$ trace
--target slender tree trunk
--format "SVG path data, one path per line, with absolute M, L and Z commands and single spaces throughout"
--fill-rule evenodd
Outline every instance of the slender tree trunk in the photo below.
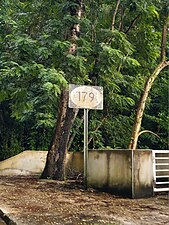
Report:
M 122 32 L 123 32 L 123 21 L 125 12 L 125 8 L 124 10 L 122 6 L 121 5 L 120 12 L 120 18 L 119 31 Z
M 117 2 L 116 7 L 113 14 L 112 21 L 111 30 L 114 31 L 115 26 L 115 22 L 116 14 L 117 14 L 120 3 L 120 0 L 117 0 Z
M 166 52 L 165 45 L 166 47 L 166 41 L 167 35 L 168 25 L 167 27 L 168 23 L 169 18 L 168 20 L 166 19 L 164 23 L 162 35 L 161 48 L 161 61 L 164 61 L 165 60 Z
M 137 110 L 136 117 L 133 128 L 130 142 L 129 147 L 129 149 L 135 150 L 137 146 L 138 138 L 141 126 L 143 115 L 145 107 L 149 92 L 152 86 L 154 81 L 161 71 L 167 66 L 169 66 L 169 61 L 165 61 L 160 63 L 152 74 L 148 79 L 145 85 L 143 94 L 142 95 L 139 102 Z
M 67 150 L 68 140 L 69 142 L 70 131 L 75 118 L 77 114 L 78 109 L 72 109 L 68 107 L 68 100 L 69 98 L 67 89 L 63 89 L 60 98 L 59 109 L 56 126 L 54 134 L 48 151 L 46 163 L 45 167 L 40 177 L 41 178 L 50 178 L 60 180 L 64 180 L 65 178 L 65 163 Z M 78 24 L 74 24 L 70 30 L 71 30 L 70 35 L 70 39 L 72 43 L 69 49 L 69 53 L 74 54 L 76 53 L 76 40 L 78 39 L 80 31 L 80 25 Z M 83 3 L 83 1 L 77 0 L 77 3 L 79 6 L 76 12 L 70 12 L 72 16 L 77 16 L 78 19 L 80 19 L 82 15 Z
M 139 102 L 136 114 L 135 121 L 133 126 L 132 133 L 129 145 L 129 149 L 134 150 L 137 148 L 138 137 L 139 137 L 141 126 L 143 115 L 145 108 L 145 107 L 149 92 L 152 86 L 154 81 L 161 71 L 168 66 L 169 66 L 169 61 L 165 61 L 166 56 L 165 54 L 166 50 L 166 46 L 167 26 L 168 16 L 164 22 L 162 33 L 161 50 L 161 61 L 154 71 L 147 80 L 145 84 L 144 90 Z

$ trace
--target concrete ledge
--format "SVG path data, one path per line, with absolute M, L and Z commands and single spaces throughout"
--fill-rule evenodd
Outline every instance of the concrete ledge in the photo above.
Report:
M 0 175 L 3 174 L 8 175 L 8 174 L 12 175 L 14 172 L 15 176 L 18 172 L 18 174 L 27 175 L 28 173 L 32 174 L 41 173 L 44 168 L 46 160 L 47 152 L 48 151 L 33 151 L 27 150 L 29 151 L 25 151 L 17 155 L 6 160 L 0 162 Z
M 20 169 L 16 169 L 7 168 L 0 170 L 0 175 L 5 176 L 11 175 L 9 176 L 14 175 L 21 175 L 23 176 L 26 175 L 24 176 L 28 175 L 32 175 L 36 174 L 36 172 L 32 172 L 27 170 Z
M 28 150 L 6 160 L 0 162 L 0 175 L 27 175 L 40 174 L 43 170 L 45 166 L 47 154 L 47 151 L 32 151 Z M 67 155 L 66 160 L 66 170 L 67 174 L 72 175 L 76 174 L 78 175 L 79 173 L 83 174 L 83 154 L 82 152 L 78 152 L 74 153 L 70 151 Z

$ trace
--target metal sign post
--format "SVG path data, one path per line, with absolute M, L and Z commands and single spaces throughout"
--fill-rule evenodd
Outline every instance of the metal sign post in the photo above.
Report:
M 84 109 L 84 182 L 86 190 L 88 185 L 87 186 L 88 181 L 87 183 L 88 171 L 88 109 Z
M 84 109 L 84 183 L 87 190 L 88 178 L 88 110 L 91 109 L 102 110 L 103 108 L 103 87 L 98 86 L 94 86 L 78 85 L 70 84 L 69 87 L 69 108 L 79 108 Z

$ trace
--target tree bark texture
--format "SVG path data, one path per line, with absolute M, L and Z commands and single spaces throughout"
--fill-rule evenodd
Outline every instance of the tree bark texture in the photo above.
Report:
M 40 178 L 50 178 L 60 180 L 64 180 L 65 178 L 65 166 L 67 147 L 69 139 L 71 127 L 77 114 L 78 109 L 72 109 L 68 107 L 68 103 L 69 95 L 68 90 L 64 89 L 63 89 L 60 97 L 59 110 L 54 134 L 48 151 L 46 163 L 45 167 L 42 173 Z M 78 24 L 74 24 L 70 29 L 70 36 L 69 38 L 71 42 L 71 45 L 69 49 L 69 53 L 74 54 L 76 53 L 76 40 L 78 39 L 80 31 L 80 25 Z M 77 12 L 70 12 L 71 16 L 75 16 L 79 19 L 81 18 L 83 9 L 83 1 L 77 0 L 77 5 L 79 6 L 76 11 Z
M 162 35 L 161 46 L 161 61 L 164 61 L 165 59 L 166 53 L 165 49 L 167 36 L 168 24 L 168 22 L 169 18 L 167 19 L 166 19 L 164 23 Z
M 49 178 L 61 180 L 64 180 L 65 176 L 64 168 L 66 157 L 67 146 L 69 138 L 70 130 L 74 120 L 77 113 L 77 109 L 72 109 L 68 108 L 68 90 L 64 89 L 61 94 L 59 108 L 58 117 L 53 137 L 48 151 L 46 164 L 42 174 L 40 178 Z

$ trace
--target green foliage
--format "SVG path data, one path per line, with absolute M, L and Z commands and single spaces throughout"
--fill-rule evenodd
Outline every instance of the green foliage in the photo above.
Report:
M 89 148 L 101 148 L 105 147 L 116 148 L 127 148 L 135 111 L 140 94 L 146 79 L 158 63 L 160 55 L 162 24 L 168 12 L 168 1 L 144 0 L 139 1 L 129 0 L 122 0 L 115 19 L 115 29 L 111 31 L 112 17 L 116 3 L 109 0 L 95 1 L 85 1 L 85 10 L 83 18 L 79 21 L 73 13 L 77 7 L 76 1 L 57 1 L 49 0 L 13 1 L 5 0 L 0 2 L 0 119 L 1 123 L 0 130 L 0 159 L 6 158 L 24 149 L 47 149 L 50 141 L 57 117 L 59 95 L 63 86 L 69 83 L 96 85 L 101 85 L 104 89 L 104 112 L 90 112 L 90 137 L 93 137 Z M 164 71 L 155 85 L 153 91 L 150 96 L 142 129 L 149 129 L 158 134 L 161 140 L 146 133 L 140 138 L 139 147 L 157 148 L 162 149 L 167 148 L 168 119 L 168 111 L 166 102 L 168 89 L 167 72 Z M 70 36 L 70 27 L 80 22 L 80 37 L 77 41 L 76 54 L 68 54 L 71 43 Z M 83 148 L 83 126 L 76 130 L 77 125 L 81 119 L 81 114 L 76 119 L 72 132 L 77 132 L 71 149 L 78 150 Z

